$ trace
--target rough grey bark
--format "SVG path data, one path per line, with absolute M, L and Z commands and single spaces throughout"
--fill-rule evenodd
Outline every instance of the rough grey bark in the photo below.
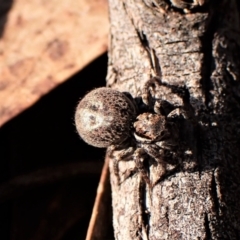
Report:
M 192 119 L 181 126 L 181 131 L 186 133 L 184 137 L 185 144 L 181 150 L 177 152 L 178 163 L 174 169 L 159 180 L 158 166 L 149 164 L 149 175 L 151 180 L 156 180 L 156 185 L 152 188 L 141 178 L 141 174 L 137 173 L 126 178 L 119 186 L 110 161 L 113 208 L 113 222 L 116 240 L 140 239 L 240 239 L 240 209 L 239 205 L 240 193 L 240 156 L 239 140 L 240 120 L 240 40 L 239 13 L 237 0 L 224 0 L 214 1 L 210 0 L 205 4 L 188 11 L 182 9 L 178 5 L 181 1 L 164 2 L 163 0 L 109 0 L 111 28 L 109 56 L 109 64 L 107 82 L 109 87 L 130 93 L 135 97 L 141 97 L 144 84 L 154 75 L 159 76 L 164 86 L 158 88 L 159 98 L 164 97 L 172 102 L 179 97 L 172 91 L 167 91 L 168 88 L 185 89 L 187 95 L 183 101 L 191 111 Z M 120 161 L 119 166 L 119 173 L 122 178 L 125 172 L 134 167 L 134 161 Z M 187 155 L 189 148 L 193 154 Z M 193 1 L 202 4 L 206 1 Z

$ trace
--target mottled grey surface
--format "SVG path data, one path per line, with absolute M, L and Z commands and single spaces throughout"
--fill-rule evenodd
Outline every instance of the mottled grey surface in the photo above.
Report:
M 162 84 L 154 97 L 164 99 L 175 106 L 187 109 L 188 115 L 178 126 L 182 134 L 177 151 L 173 153 L 178 160 L 178 167 L 168 174 L 151 189 L 142 178 L 140 173 L 132 174 L 119 186 L 110 161 L 113 206 L 113 222 L 115 233 L 115 238 L 119 240 L 140 239 L 158 240 L 163 239 L 240 239 L 240 211 L 239 207 L 240 189 L 239 129 L 240 125 L 240 87 L 239 83 L 240 55 L 239 13 L 237 0 L 208 1 L 205 6 L 204 1 L 193 1 L 200 6 L 182 8 L 177 5 L 179 1 L 172 1 L 173 6 L 168 5 L 164 0 L 153 1 L 133 0 L 110 0 L 110 12 L 111 28 L 107 85 L 115 89 L 131 93 L 135 97 L 142 97 L 144 85 L 151 78 L 155 76 L 160 77 Z M 160 163 L 156 165 L 146 159 L 150 179 L 158 179 Z M 128 170 L 135 167 L 134 160 L 119 162 L 119 174 L 123 174 Z M 175 94 L 183 90 L 184 94 Z

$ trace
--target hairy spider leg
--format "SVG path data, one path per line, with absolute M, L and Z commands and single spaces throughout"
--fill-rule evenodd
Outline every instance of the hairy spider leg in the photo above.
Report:
M 133 158 L 135 162 L 136 166 L 137 173 L 140 172 L 141 176 L 144 180 L 145 182 L 151 186 L 151 183 L 149 178 L 148 173 L 144 165 L 144 162 L 147 156 L 146 151 L 142 148 L 137 148 L 135 152 L 134 153 Z
M 135 150 L 134 147 L 127 147 L 129 148 L 119 150 L 113 149 L 115 148 L 110 149 L 109 154 L 110 158 L 114 159 L 113 160 L 113 167 L 114 175 L 115 175 L 117 179 L 118 185 L 120 184 L 119 165 L 119 162 L 122 161 L 128 161 L 132 159 L 132 156 Z

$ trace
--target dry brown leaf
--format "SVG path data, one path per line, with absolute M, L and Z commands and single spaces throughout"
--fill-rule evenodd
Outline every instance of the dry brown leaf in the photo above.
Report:
M 0 126 L 20 112 L 34 103 L 43 95 L 81 69 L 98 56 L 107 50 L 108 19 L 107 14 L 107 0 L 50 0 L 36 0 L 32 1 L 24 0 L 15 0 L 8 13 L 5 26 L 0 41 Z M 78 81 L 85 81 L 81 79 Z

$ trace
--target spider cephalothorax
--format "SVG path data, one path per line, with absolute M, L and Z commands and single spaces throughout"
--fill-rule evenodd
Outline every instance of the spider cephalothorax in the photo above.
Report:
M 94 146 L 101 147 L 108 147 L 108 154 L 113 160 L 113 164 L 114 172 L 117 177 L 119 184 L 122 180 L 119 171 L 118 165 L 120 161 L 134 161 L 136 167 L 130 172 L 140 172 L 145 180 L 150 183 L 150 179 L 145 164 L 147 159 L 151 159 L 161 166 L 159 173 L 159 178 L 164 175 L 165 171 L 173 168 L 171 163 L 166 164 L 165 157 L 173 158 L 174 154 L 174 149 L 176 149 L 178 144 L 179 132 L 175 120 L 176 115 L 180 115 L 178 109 L 173 107 L 164 97 L 160 98 L 155 92 L 158 85 L 158 79 L 154 78 L 147 83 L 142 94 L 142 110 L 129 94 L 122 93 L 108 88 L 103 88 L 95 89 L 84 97 L 79 104 L 76 111 L 75 118 L 77 129 L 81 137 L 88 143 Z

